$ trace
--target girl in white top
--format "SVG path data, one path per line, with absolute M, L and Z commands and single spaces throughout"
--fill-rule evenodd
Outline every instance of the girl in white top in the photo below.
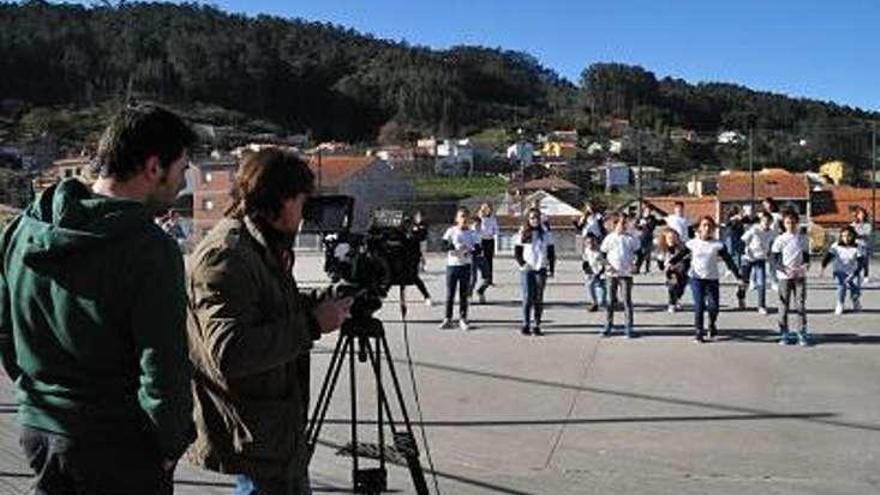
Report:
M 608 285 L 607 292 L 611 297 L 611 301 L 606 308 L 606 323 L 602 336 L 610 336 L 613 330 L 614 311 L 618 296 L 618 286 L 623 290 L 623 303 L 625 315 L 625 333 L 628 338 L 635 337 L 633 315 L 632 295 L 633 279 L 635 264 L 641 245 L 637 239 L 627 232 L 627 215 L 620 213 L 612 219 L 613 231 L 607 235 L 601 243 L 600 250 L 605 255 Z
M 478 236 L 470 227 L 470 214 L 468 208 L 460 207 L 457 211 L 454 225 L 446 230 L 442 238 L 443 247 L 447 252 L 446 280 L 447 289 L 445 309 L 445 316 L 440 328 L 445 329 L 453 328 L 452 314 L 456 288 L 459 294 L 459 327 L 463 330 L 469 330 L 470 326 L 467 319 L 469 287 L 472 263 L 474 254 L 479 248 L 479 241 Z
M 778 233 L 773 227 L 773 217 L 769 212 L 763 211 L 759 215 L 759 223 L 751 227 L 741 238 L 745 245 L 741 264 L 743 283 L 737 288 L 737 296 L 741 309 L 745 307 L 745 298 L 748 284 L 751 280 L 757 292 L 758 306 L 758 313 L 767 314 L 766 303 L 766 286 L 768 263 L 771 246 Z
M 822 261 L 821 265 L 823 273 L 827 266 L 833 262 L 832 275 L 836 283 L 837 301 L 835 312 L 836 316 L 843 314 L 847 292 L 849 291 L 852 303 L 853 311 L 861 310 L 860 296 L 861 292 L 861 272 L 865 260 L 864 247 L 858 238 L 855 229 L 851 226 L 847 226 L 841 231 L 839 240 L 831 246 Z
M 515 258 L 520 268 L 523 305 L 522 335 L 528 335 L 533 334 L 537 336 L 543 335 L 541 328 L 543 309 L 543 294 L 548 276 L 552 277 L 555 267 L 555 252 L 552 233 L 543 226 L 540 209 L 530 209 L 527 215 L 527 221 L 518 234 L 515 246 Z M 534 314 L 534 326 L 531 326 L 532 314 Z
M 869 283 L 869 262 L 873 255 L 873 226 L 868 216 L 868 212 L 863 207 L 859 206 L 854 212 L 855 218 L 852 224 L 858 240 L 863 244 L 866 263 L 865 261 L 862 267 L 865 283 Z
M 699 343 L 705 342 L 704 331 L 704 311 L 708 311 L 709 317 L 708 331 L 705 335 L 710 339 L 717 335 L 716 323 L 719 312 L 720 286 L 719 279 L 719 264 L 722 260 L 738 280 L 741 276 L 733 259 L 722 242 L 718 241 L 715 237 L 717 226 L 715 220 L 711 217 L 707 216 L 700 219 L 695 238 L 690 240 L 685 243 L 686 250 L 674 257 L 670 262 L 677 262 L 684 258 L 689 256 L 691 260 L 689 275 L 694 303 L 694 317 L 695 341 Z
M 665 220 L 667 225 L 678 233 L 680 238 L 683 242 L 690 239 L 690 230 L 691 226 L 689 220 L 684 217 L 684 203 L 678 200 L 674 205 L 674 209 L 673 213 L 667 216 Z
M 600 249 L 600 242 L 593 234 L 589 234 L 585 237 L 584 244 L 584 248 L 582 254 L 582 268 L 586 278 L 585 283 L 588 295 L 592 302 L 588 309 L 591 313 L 607 306 L 607 300 L 605 286 L 605 261 L 604 256 Z
M 476 290 L 481 304 L 485 303 L 485 292 L 489 286 L 493 286 L 495 243 L 495 239 L 498 234 L 498 225 L 496 216 L 494 214 L 494 209 L 491 203 L 482 204 L 478 213 L 480 220 L 479 227 L 480 225 L 479 233 L 481 248 L 481 258 L 477 268 L 482 279 L 481 286 Z
M 786 231 L 775 239 L 771 247 L 771 255 L 779 283 L 780 312 L 779 312 L 780 344 L 788 345 L 799 341 L 801 345 L 810 345 L 812 341 L 807 330 L 806 297 L 806 276 L 809 266 L 809 240 L 799 232 L 798 214 L 791 210 L 787 210 L 783 215 L 783 226 Z M 788 318 L 793 297 L 799 318 L 799 330 L 796 335 L 789 332 Z
M 607 234 L 604 223 L 605 219 L 595 204 L 591 202 L 587 202 L 584 206 L 583 211 L 580 218 L 574 222 L 575 227 L 581 231 L 581 235 L 585 240 L 588 235 L 592 235 L 601 242 Z

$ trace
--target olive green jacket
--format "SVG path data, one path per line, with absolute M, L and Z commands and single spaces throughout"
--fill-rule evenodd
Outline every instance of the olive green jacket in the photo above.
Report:
M 309 355 L 312 344 L 320 335 L 313 313 L 315 298 L 299 292 L 292 275 L 270 251 L 261 232 L 248 217 L 241 220 L 223 218 L 198 246 L 191 257 L 187 275 L 187 292 L 189 297 L 188 330 L 191 357 L 194 367 L 194 414 L 197 436 L 187 455 L 189 460 L 210 470 L 226 473 L 239 473 L 263 477 L 283 477 L 305 474 L 307 462 L 305 433 L 309 392 Z

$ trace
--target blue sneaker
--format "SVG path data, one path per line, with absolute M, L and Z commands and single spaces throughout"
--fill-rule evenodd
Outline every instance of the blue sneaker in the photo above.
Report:
M 791 332 L 785 331 L 781 331 L 779 343 L 781 345 L 793 345 L 796 341 L 795 336 Z
M 813 337 L 809 334 L 807 330 L 803 330 L 797 333 L 797 339 L 799 344 L 804 347 L 813 345 Z
M 613 327 L 611 323 L 606 323 L 606 324 L 602 333 L 602 336 L 606 337 L 611 335 L 613 330 Z

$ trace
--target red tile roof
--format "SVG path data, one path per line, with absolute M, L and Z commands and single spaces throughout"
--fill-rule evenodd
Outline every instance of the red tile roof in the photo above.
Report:
M 329 188 L 336 188 L 353 176 L 365 169 L 378 160 L 374 157 L 359 156 L 325 155 L 321 157 L 320 168 L 318 165 L 318 157 L 314 155 L 310 157 L 310 165 L 316 176 L 316 183 L 320 182 L 320 188 L 324 189 Z
M 782 169 L 764 169 L 754 173 L 755 198 L 759 200 L 766 197 L 772 197 L 778 200 L 790 200 L 794 199 L 805 200 L 810 197 L 810 189 L 808 180 L 805 174 L 791 173 Z M 733 171 L 719 175 L 718 188 L 719 201 L 746 200 L 751 198 L 751 176 L 748 172 L 738 171 Z
M 526 191 L 535 190 L 543 190 L 549 192 L 564 190 L 581 190 L 580 187 L 562 178 L 553 176 L 552 176 L 531 180 L 524 184 L 524 188 Z
M 813 215 L 812 220 L 820 225 L 824 227 L 839 227 L 847 225 L 853 221 L 853 215 L 852 209 L 859 206 L 866 209 L 870 218 L 872 212 L 872 189 L 863 188 L 856 188 L 848 186 L 840 186 L 830 189 L 830 210 Z M 880 210 L 880 191 L 878 191 L 878 195 L 876 203 L 877 209 Z
M 705 216 L 710 216 L 717 219 L 718 198 L 714 196 L 703 196 L 699 197 L 685 196 L 665 196 L 663 197 L 648 197 L 644 198 L 645 203 L 657 210 L 665 214 L 669 214 L 673 212 L 675 202 L 680 201 L 684 204 L 684 216 L 693 224 L 698 223 L 699 219 Z

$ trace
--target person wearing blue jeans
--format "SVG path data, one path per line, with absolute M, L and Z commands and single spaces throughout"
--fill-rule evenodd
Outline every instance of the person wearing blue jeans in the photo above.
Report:
M 837 296 L 837 302 L 835 310 L 836 315 L 843 315 L 847 293 L 849 293 L 854 311 L 861 310 L 860 298 L 861 294 L 861 283 L 863 267 L 866 261 L 864 245 L 858 238 L 854 227 L 848 226 L 841 231 L 839 240 L 831 246 L 822 261 L 821 265 L 823 273 L 827 266 L 833 262 L 833 277 L 835 281 Z
M 724 245 L 713 237 L 717 227 L 714 218 L 707 216 L 700 219 L 695 238 L 688 241 L 685 245 L 685 250 L 674 257 L 669 263 L 680 262 L 687 257 L 691 259 L 689 275 L 694 303 L 694 319 L 695 341 L 699 343 L 705 342 L 705 337 L 712 338 L 718 333 L 716 324 L 719 311 L 719 262 L 723 261 L 736 278 L 742 280 L 739 271 L 734 261 Z M 709 318 L 708 330 L 704 335 L 704 312 L 708 312 Z
M 447 289 L 445 309 L 445 316 L 440 326 L 441 329 L 453 329 L 452 313 L 456 289 L 459 295 L 459 327 L 463 330 L 469 330 L 470 326 L 467 318 L 468 306 L 468 300 L 474 259 L 479 253 L 479 238 L 477 232 L 470 228 L 470 212 L 466 207 L 461 207 L 456 211 L 455 224 L 446 230 L 442 238 L 442 244 L 447 253 L 446 287 Z
M 537 336 L 543 335 L 541 328 L 543 309 L 543 296 L 548 276 L 552 277 L 555 266 L 555 249 L 551 233 L 542 223 L 540 210 L 533 208 L 528 211 L 526 224 L 521 228 L 515 244 L 515 258 L 521 272 L 521 285 L 523 302 L 522 306 L 523 314 L 522 327 L 521 331 L 523 335 L 533 334 Z
M 736 290 L 740 309 L 745 309 L 745 301 L 749 280 L 757 292 L 758 307 L 757 311 L 761 314 L 767 314 L 766 303 L 766 295 L 768 275 L 768 261 L 772 244 L 777 235 L 777 230 L 773 227 L 774 217 L 768 212 L 763 211 L 759 213 L 759 222 L 749 228 L 742 236 L 744 247 L 742 256 L 741 269 L 743 277 L 743 281 Z
M 604 256 L 600 249 L 600 240 L 592 233 L 588 233 L 584 239 L 584 247 L 582 255 L 582 268 L 585 275 L 585 286 L 588 298 L 592 301 L 587 311 L 594 312 L 607 306 L 607 300 L 605 274 L 605 263 Z

